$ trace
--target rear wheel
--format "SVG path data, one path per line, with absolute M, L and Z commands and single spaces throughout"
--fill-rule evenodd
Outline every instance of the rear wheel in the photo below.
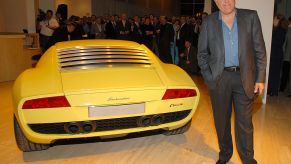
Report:
M 183 126 L 179 128 L 171 130 L 167 130 L 162 133 L 167 136 L 172 135 L 182 134 L 189 130 L 191 125 L 191 121 L 192 119 Z
M 46 144 L 40 144 L 34 143 L 28 140 L 23 133 L 14 115 L 14 129 L 15 137 L 18 148 L 24 152 L 37 151 L 49 149 L 50 145 Z

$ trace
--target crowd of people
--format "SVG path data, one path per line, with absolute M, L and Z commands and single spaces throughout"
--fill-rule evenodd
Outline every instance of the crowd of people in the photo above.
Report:
M 44 19 L 38 22 L 38 28 L 40 35 L 40 44 L 44 53 L 50 46 L 61 41 L 87 39 L 114 39 L 134 41 L 145 45 L 157 55 L 163 62 L 177 64 L 190 74 L 199 74 L 199 69 L 197 59 L 197 50 L 198 38 L 201 28 L 201 24 L 204 17 L 209 14 L 203 12 L 200 17 L 180 16 L 167 17 L 163 16 L 145 15 L 141 17 L 135 16 L 128 18 L 126 14 L 117 15 L 95 16 L 96 15 L 79 17 L 73 15 L 67 20 L 63 20 L 59 12 L 54 16 L 52 11 L 48 10 Z M 291 55 L 290 50 L 291 36 L 291 17 L 288 21 L 283 15 L 275 15 L 274 19 L 270 63 L 270 67 L 268 84 L 268 95 L 273 96 L 278 95 L 279 91 L 285 91 L 288 97 L 291 97 L 291 76 L 290 65 Z
M 208 14 L 204 13 L 199 17 L 179 16 L 174 16 L 170 18 L 163 16 L 145 15 L 141 17 L 135 16 L 128 18 L 126 14 L 106 16 L 97 16 L 93 15 L 89 17 L 87 16 L 82 17 L 72 16 L 66 21 L 57 13 L 54 17 L 52 11 L 48 10 L 45 17 L 38 24 L 38 28 L 40 35 L 40 44 L 44 53 L 50 46 L 51 46 L 58 42 L 70 40 L 91 39 L 114 39 L 135 41 L 135 42 L 146 45 L 151 50 L 165 63 L 171 63 L 179 65 L 191 74 L 195 74 L 199 73 L 197 59 L 197 47 L 199 32 L 200 32 L 202 19 Z
M 291 97 L 291 73 L 290 69 L 291 69 L 290 65 L 291 57 L 291 16 L 288 20 L 282 15 L 279 14 L 274 16 L 273 22 L 272 43 L 271 47 L 270 64 L 268 86 L 268 94 L 271 96 L 278 96 L 279 92 L 285 92 L 288 97 Z

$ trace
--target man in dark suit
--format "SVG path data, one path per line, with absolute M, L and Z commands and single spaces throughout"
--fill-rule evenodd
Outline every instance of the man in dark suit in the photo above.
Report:
M 141 27 L 140 18 L 138 16 L 134 16 L 133 18 L 134 22 L 133 20 L 131 27 L 132 25 L 131 30 L 132 40 L 138 43 L 141 43 L 142 39 L 142 34 Z
M 170 51 L 170 46 L 172 41 L 173 43 L 174 39 L 174 29 L 172 24 L 168 23 L 165 16 L 160 16 L 160 27 L 157 31 L 159 37 L 159 41 L 158 45 L 159 49 L 159 56 L 161 60 L 165 63 L 173 63 Z
M 130 35 L 131 25 L 127 19 L 127 18 L 126 14 L 122 14 L 121 17 L 121 22 L 120 20 L 117 24 L 117 39 L 124 40 L 130 40 Z
M 185 40 L 185 47 L 184 52 L 180 54 L 180 64 L 183 69 L 190 74 L 197 74 L 198 72 L 197 54 L 197 50 L 196 48 L 192 46 L 191 40 Z
M 214 0 L 220 10 L 212 14 L 203 20 L 201 31 L 199 38 L 198 51 L 198 62 L 204 79 L 209 89 L 212 105 L 215 124 L 220 150 L 218 164 L 227 162 L 231 158 L 233 151 L 231 132 L 231 123 L 230 119 L 232 111 L 232 102 L 234 105 L 235 121 L 236 144 L 241 159 L 244 164 L 253 164 L 257 162 L 254 158 L 253 141 L 253 131 L 252 116 L 253 102 L 256 94 L 262 94 L 264 89 L 265 76 L 266 72 L 266 52 L 259 18 L 256 11 L 235 8 L 235 0 Z
M 186 20 L 186 19 L 183 15 L 180 20 L 181 20 L 181 26 L 179 30 L 178 29 L 177 38 L 177 43 L 180 55 L 184 51 L 185 47 L 184 45 L 186 40 L 191 41 L 189 42 L 193 43 L 192 38 L 194 37 L 194 33 L 192 25 L 187 23 Z
M 110 21 L 107 22 L 105 26 L 106 36 L 107 39 L 116 39 L 116 24 L 114 15 L 113 14 L 110 18 Z

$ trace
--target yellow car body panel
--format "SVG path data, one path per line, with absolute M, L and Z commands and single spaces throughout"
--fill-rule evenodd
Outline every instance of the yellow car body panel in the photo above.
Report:
M 186 124 L 192 117 L 195 112 L 200 98 L 200 94 L 198 89 L 191 78 L 180 68 L 171 64 L 165 64 L 158 59 L 159 58 L 143 45 L 128 41 L 110 40 L 83 40 L 79 41 L 71 41 L 58 43 L 50 48 L 41 58 L 36 67 L 25 71 L 19 76 L 15 82 L 13 90 L 14 114 L 24 134 L 31 142 L 43 144 L 48 144 L 60 139 L 91 137 L 123 134 L 158 129 L 176 129 Z M 83 121 L 125 118 L 168 113 L 173 112 L 184 111 L 185 110 L 191 110 L 189 114 L 183 119 L 173 122 L 164 123 L 156 126 L 139 127 L 102 131 L 96 131 L 88 133 L 72 134 L 45 134 L 34 131 L 30 126 L 31 124 L 62 123 Z M 108 48 L 112 47 L 120 47 L 131 48 L 137 51 L 139 50 L 145 53 L 150 62 L 149 66 L 142 67 L 136 66 L 112 66 L 111 64 L 105 67 L 96 67 L 88 69 L 62 70 L 62 68 L 58 53 L 60 51 L 70 52 L 70 48 L 79 49 L 81 55 L 84 47 L 97 47 L 95 46 Z M 90 116 L 88 107 L 93 106 L 102 106 L 106 107 L 130 104 L 139 104 L 144 103 L 144 112 L 135 114 L 126 114 L 114 116 Z M 31 109 L 22 109 L 25 102 L 29 100 L 46 97 L 53 97 L 55 96 L 65 96 L 71 106 L 69 107 Z M 167 89 L 194 89 L 196 92 L 196 96 L 183 98 L 163 100 L 162 99 Z

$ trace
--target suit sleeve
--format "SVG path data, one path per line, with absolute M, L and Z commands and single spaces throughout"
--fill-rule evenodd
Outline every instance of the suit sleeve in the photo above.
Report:
M 257 12 L 255 12 L 253 17 L 252 28 L 252 35 L 254 50 L 255 56 L 256 74 L 256 82 L 259 83 L 263 83 L 265 82 L 266 74 L 266 63 L 267 65 L 266 52 L 265 43 L 263 37 L 261 25 Z
M 209 65 L 209 56 L 210 54 L 208 42 L 207 26 L 207 22 L 208 20 L 206 17 L 202 23 L 201 30 L 199 37 L 198 46 L 197 56 L 198 64 L 201 70 L 201 72 L 203 76 L 206 81 L 212 81 L 212 76 L 211 71 Z

